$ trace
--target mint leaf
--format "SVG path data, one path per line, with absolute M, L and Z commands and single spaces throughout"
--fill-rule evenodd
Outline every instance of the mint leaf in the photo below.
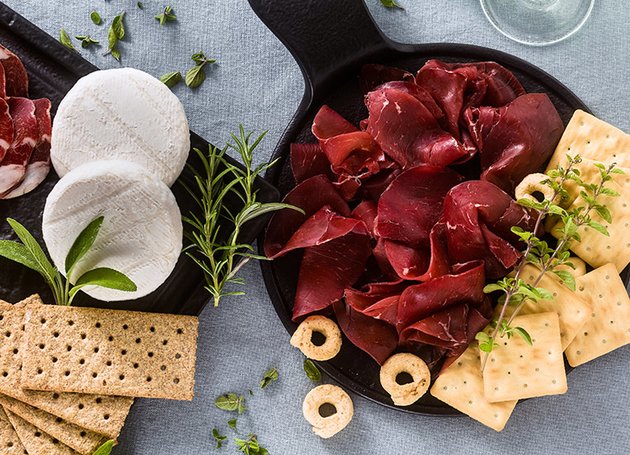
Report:
M 320 381 L 322 378 L 321 372 L 317 367 L 309 358 L 304 361 L 303 367 L 306 374 L 309 379 L 314 382 Z
M 260 385 L 261 389 L 263 389 L 273 381 L 278 379 L 278 373 L 277 368 L 273 367 L 268 371 L 264 375 Z
M 182 79 L 182 74 L 178 71 L 176 72 L 166 73 L 159 78 L 160 81 L 164 83 L 167 87 L 171 88 L 178 84 Z
M 99 14 L 94 10 L 90 15 L 91 20 L 95 23 L 93 24 L 99 25 L 101 22 L 101 18 Z
M 202 66 L 195 66 L 190 69 L 187 73 L 185 80 L 186 85 L 192 88 L 198 87 L 205 79 L 205 73 Z
M 59 39 L 62 44 L 70 49 L 74 50 L 78 52 L 76 48 L 74 47 L 68 34 L 65 30 L 66 29 L 62 28 L 60 33 L 60 37 Z

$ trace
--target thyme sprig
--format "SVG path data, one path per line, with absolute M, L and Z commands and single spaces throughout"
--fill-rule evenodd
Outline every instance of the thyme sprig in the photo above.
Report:
M 249 222 L 265 214 L 286 208 L 294 209 L 304 213 L 301 209 L 282 203 L 263 203 L 258 201 L 255 180 L 259 174 L 275 164 L 277 160 L 270 163 L 263 163 L 252 169 L 254 151 L 267 132 L 262 133 L 258 138 L 250 143 L 252 132 L 246 135 L 243 128 L 240 124 L 240 137 L 231 134 L 234 144 L 229 143 L 221 150 L 210 146 L 207 155 L 195 149 L 202 163 L 202 171 L 189 166 L 195 177 L 196 187 L 194 191 L 184 183 L 180 181 L 201 208 L 201 216 L 191 213 L 182 219 L 191 227 L 184 233 L 191 243 L 185 250 L 188 256 L 203 270 L 206 283 L 205 289 L 213 296 L 215 306 L 218 306 L 221 297 L 229 295 L 243 295 L 245 292 L 228 292 L 224 290 L 228 283 L 244 284 L 244 280 L 235 276 L 250 259 L 268 260 L 263 256 L 254 254 L 252 245 L 239 242 L 239 236 L 244 226 Z M 225 157 L 228 149 L 233 149 L 240 155 L 244 168 L 236 166 L 227 161 Z M 237 213 L 226 202 L 230 196 L 238 198 L 242 206 Z M 224 241 L 220 234 L 226 230 L 230 231 Z
M 480 350 L 485 353 L 481 366 L 482 372 L 492 351 L 498 344 L 494 341 L 499 337 L 511 338 L 515 334 L 521 336 L 528 344 L 532 345 L 531 337 L 523 328 L 510 326 L 527 301 L 553 300 L 553 296 L 545 289 L 537 286 L 547 272 L 555 273 L 570 289 L 575 290 L 575 281 L 573 275 L 565 270 L 555 270 L 561 266 L 576 268 L 569 260 L 571 243 L 575 241 L 582 242 L 578 231 L 581 226 L 588 226 L 605 235 L 609 235 L 605 226 L 590 217 L 593 211 L 608 223 L 612 222 L 610 211 L 597 200 L 601 195 L 620 196 L 617 192 L 604 185 L 613 180 L 612 174 L 624 174 L 622 170 L 615 167 L 614 163 L 607 167 L 599 163 L 593 163 L 599 169 L 600 183 L 585 183 L 580 176 L 580 171 L 574 166 L 583 162 L 579 156 L 572 157 L 567 155 L 568 164 L 566 169 L 559 165 L 548 173 L 549 178 L 540 182 L 553 189 L 553 196 L 540 202 L 527 199 L 519 199 L 517 203 L 526 207 L 536 209 L 538 213 L 534 229 L 530 232 L 514 226 L 511 231 L 518 236 L 526 245 L 513 277 L 508 277 L 486 286 L 484 292 L 502 291 L 503 295 L 498 299 L 502 307 L 499 316 L 492 321 L 493 332 L 489 336 L 485 331 L 476 334 Z M 545 217 L 551 215 L 559 216 L 564 226 L 555 230 L 561 234 L 554 249 L 536 236 Z M 555 200 L 566 201 L 570 198 L 564 185 L 570 180 L 582 188 L 579 195 L 586 205 L 567 210 L 556 204 Z M 527 262 L 537 266 L 541 272 L 531 285 L 520 278 Z M 507 322 L 504 318 L 508 305 L 517 305 Z

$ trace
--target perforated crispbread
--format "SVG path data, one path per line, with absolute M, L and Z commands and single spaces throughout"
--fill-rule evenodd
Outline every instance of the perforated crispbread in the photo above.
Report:
M 494 348 L 490 354 L 483 373 L 484 389 L 484 394 L 488 402 L 498 402 L 565 393 L 567 389 L 566 377 L 559 325 L 558 315 L 554 312 L 542 313 L 518 316 L 513 319 L 512 326 L 524 328 L 532 338 L 533 346 L 529 346 L 520 336 L 516 335 L 509 339 L 505 337 L 497 340 L 500 345 Z
M 18 436 L 1 406 L 0 407 L 0 455 L 28 455 Z
M 0 366 L 0 393 L 4 394 L 75 424 L 98 433 L 102 433 L 112 439 L 117 438 L 124 423 L 132 403 L 133 398 L 88 395 L 82 394 L 32 391 L 27 391 L 20 388 L 22 362 L 22 348 L 25 307 L 26 302 L 36 302 L 41 305 L 41 300 L 36 296 L 32 296 L 27 299 L 14 305 L 4 302 L 0 302 Z
M 483 424 L 497 431 L 501 431 L 511 415 L 518 400 L 493 403 L 488 402 L 485 397 L 483 379 L 481 372 L 480 352 L 476 342 L 473 342 L 459 358 L 441 373 L 432 386 L 430 393 L 435 397 Z
M 77 452 L 18 416 L 5 409 L 6 413 L 22 444 L 29 455 L 77 455 Z
M 60 418 L 36 408 L 4 395 L 0 395 L 0 406 L 1 406 L 13 413 L 80 453 L 86 455 L 90 455 L 108 439 L 104 436 L 93 432 L 73 424 L 67 422 Z
M 591 313 L 591 307 L 581 298 L 558 280 L 556 275 L 546 274 L 536 285 L 545 289 L 553 295 L 554 300 L 539 300 L 535 302 L 528 299 L 519 312 L 519 315 L 543 313 L 552 311 L 558 313 L 561 340 L 563 350 L 568 346 L 588 319 Z M 540 269 L 531 264 L 526 264 L 520 276 L 527 283 L 533 285 L 540 273 Z M 514 313 L 515 306 L 508 306 L 505 313 L 508 318 Z M 503 306 L 497 305 L 495 313 L 499 312 Z
M 630 343 L 630 299 L 624 285 L 613 264 L 607 264 L 581 277 L 576 281 L 577 293 L 587 301 L 592 307 L 592 312 L 586 323 L 566 350 L 566 355 L 570 365 L 574 367 L 585 363 L 620 347 Z
M 28 305 L 25 320 L 25 349 L 23 354 L 22 387 L 28 389 L 173 399 L 192 400 L 193 396 L 198 318 L 190 316 L 46 305 Z

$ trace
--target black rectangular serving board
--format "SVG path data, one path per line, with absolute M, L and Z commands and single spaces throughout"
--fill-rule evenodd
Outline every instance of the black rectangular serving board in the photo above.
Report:
M 99 69 L 70 49 L 0 2 L 0 43 L 19 56 L 28 72 L 30 99 L 47 98 L 51 100 L 53 117 L 61 100 L 79 78 Z M 183 252 L 173 273 L 157 290 L 145 297 L 131 301 L 106 302 L 95 300 L 81 292 L 77 294 L 73 304 L 77 306 L 88 306 L 115 309 L 195 315 L 199 314 L 210 299 L 210 295 L 204 288 L 203 273 Z M 0 200 L 0 239 L 18 240 L 5 218 L 11 217 L 24 225 L 43 246 L 41 228 L 42 214 L 47 196 L 59 179 L 52 168 L 49 175 L 41 185 L 30 193 L 11 200 Z M 35 271 L 0 257 L 0 299 L 14 303 L 34 293 L 39 293 L 46 303 L 55 303 L 46 282 Z M 252 244 L 269 220 L 269 216 L 256 219 L 244 226 L 239 239 L 241 243 Z M 180 183 L 175 183 L 172 188 L 183 216 L 196 209 L 194 201 Z M 257 197 L 260 202 L 273 202 L 279 199 L 278 190 L 259 177 L 256 181 Z M 211 144 L 191 131 L 191 147 L 205 152 Z M 179 177 L 192 188 L 194 184 L 192 172 L 187 169 Z M 196 154 L 191 150 L 188 163 L 196 169 L 200 169 L 200 163 Z M 238 209 L 239 200 L 228 200 L 228 206 L 233 212 Z M 228 162 L 242 167 L 239 163 L 228 157 Z

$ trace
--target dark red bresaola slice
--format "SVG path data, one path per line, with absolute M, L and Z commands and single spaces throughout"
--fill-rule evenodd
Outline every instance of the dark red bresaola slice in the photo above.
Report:
M 373 238 L 375 235 L 374 230 L 376 215 L 377 217 L 377 204 L 373 201 L 366 200 L 357 205 L 352 212 L 352 217 L 356 219 L 362 220 L 366 225 Z
M 444 198 L 450 189 L 463 181 L 465 178 L 450 168 L 422 165 L 407 170 L 401 173 L 382 194 L 379 200 L 375 231 L 381 237 L 403 243 L 413 248 L 429 248 L 430 244 L 429 238 L 432 227 L 443 217 L 443 204 Z
M 333 180 L 334 175 L 327 157 L 323 152 L 319 144 L 315 143 L 310 144 L 294 143 L 290 147 L 291 166 L 296 183 L 298 184 L 306 180 L 311 177 L 322 174 Z
M 388 82 L 378 86 L 375 90 L 392 89 L 399 90 L 412 96 L 419 100 L 431 113 L 438 120 L 444 117 L 445 114 L 428 91 L 414 82 L 398 81 L 394 81 L 392 82 Z
M 28 164 L 38 139 L 38 126 L 37 119 L 35 115 L 35 106 L 33 102 L 27 98 L 17 97 L 10 97 L 6 99 L 9 106 L 9 111 L 14 123 L 15 132 L 14 139 L 4 158 L 0 164 L 0 194 L 5 193 L 19 183 L 25 174 L 27 164 Z
M 359 86 L 361 93 L 366 94 L 381 84 L 393 81 L 404 81 L 413 83 L 415 79 L 414 75 L 407 71 L 393 67 L 386 66 L 378 64 L 364 64 L 360 72 L 359 79 Z
M 6 94 L 6 76 L 5 72 L 4 67 L 1 63 L 0 65 L 0 97 L 1 99 L 5 99 L 7 95 Z
M 6 96 L 13 97 L 28 97 L 28 77 L 25 69 L 20 59 L 12 52 L 0 44 L 0 63 L 3 67 L 5 75 L 5 85 Z
M 352 288 L 346 289 L 344 297 L 346 304 L 350 305 L 353 309 L 373 318 L 383 320 L 394 326 L 396 323 L 398 302 L 400 295 L 409 284 L 401 280 L 382 283 L 371 283 L 364 287 L 360 290 Z
M 358 131 L 358 129 L 337 112 L 326 105 L 323 105 L 315 116 L 312 127 L 312 131 L 314 135 L 320 142 L 335 136 Z
M 7 102 L 2 98 L 0 98 L 0 162 L 4 158 L 14 139 L 14 123 L 10 113 L 9 106 Z

